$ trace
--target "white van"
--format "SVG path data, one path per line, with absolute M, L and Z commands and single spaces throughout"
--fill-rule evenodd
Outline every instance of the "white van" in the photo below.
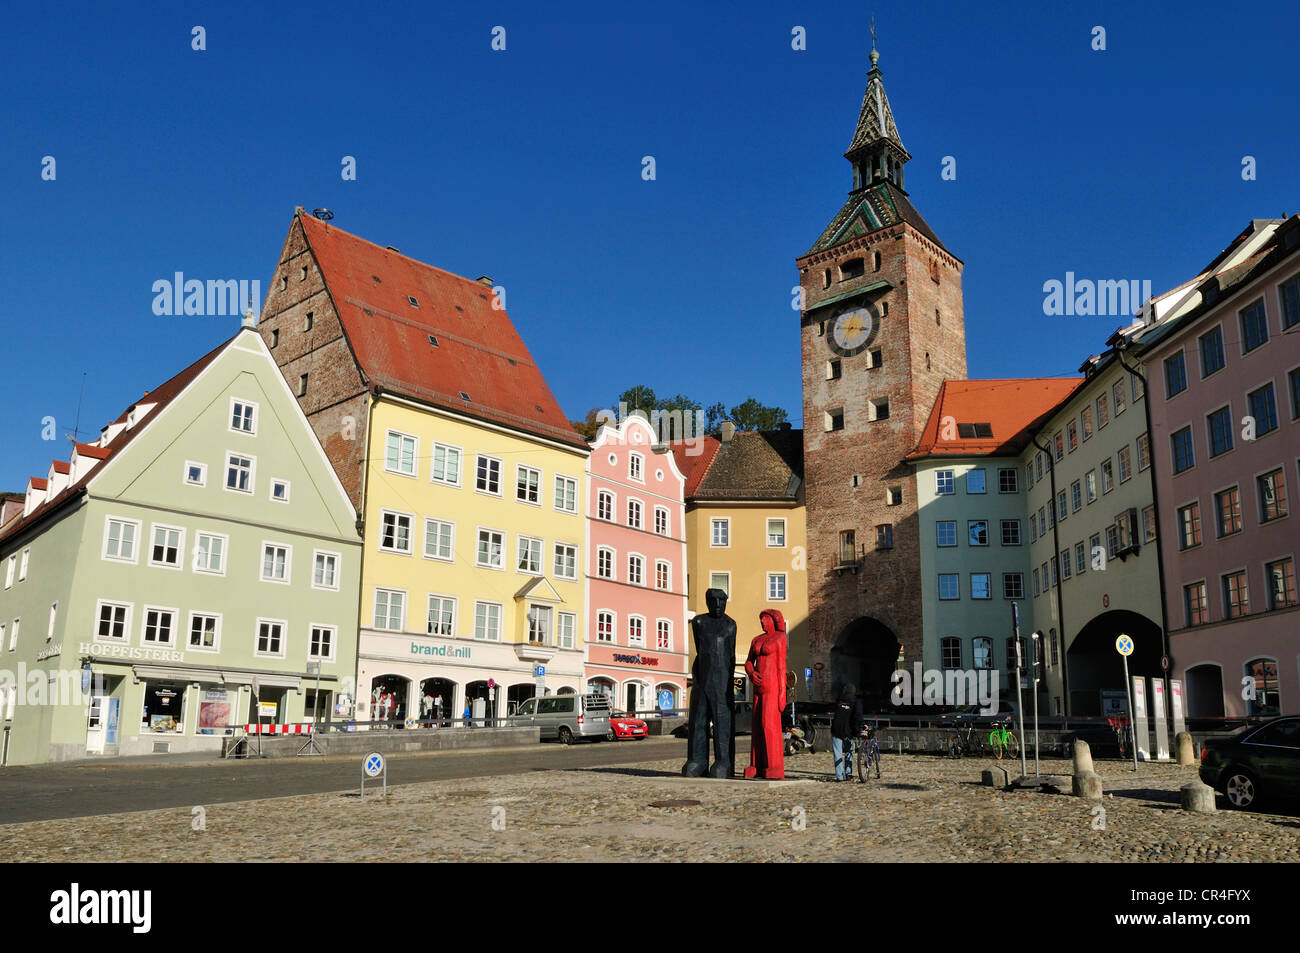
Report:
M 511 724 L 517 726 L 538 726 L 541 740 L 555 738 L 566 744 L 578 739 L 603 740 L 610 730 L 609 718 L 611 709 L 608 697 L 599 693 L 583 695 L 569 694 L 545 696 L 526 700 L 511 719 Z

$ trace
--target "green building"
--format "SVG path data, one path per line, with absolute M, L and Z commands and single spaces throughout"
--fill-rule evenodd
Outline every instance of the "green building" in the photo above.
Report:
M 23 764 L 87 757 L 217 749 L 236 726 L 256 721 L 290 724 L 349 715 L 355 677 L 361 546 L 355 511 L 250 316 L 236 335 L 133 404 L 92 443 L 75 443 L 70 460 L 53 462 L 43 477 L 30 478 L 20 512 L 8 505 L 0 532 L 0 706 L 4 763 Z

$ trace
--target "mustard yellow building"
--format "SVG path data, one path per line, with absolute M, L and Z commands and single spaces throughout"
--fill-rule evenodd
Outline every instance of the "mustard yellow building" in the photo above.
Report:
M 735 432 L 725 423 L 722 437 L 671 445 L 686 480 L 687 511 L 686 516 L 688 609 L 691 614 L 706 612 L 705 591 L 715 587 L 728 593 L 727 614 L 737 622 L 737 695 L 749 699 L 752 690 L 742 670 L 752 639 L 762 632 L 759 615 L 764 609 L 779 609 L 786 621 L 789 640 L 788 669 L 796 675 L 796 700 L 808 700 L 807 661 L 809 657 L 807 616 L 806 527 L 802 472 L 802 431 L 792 429 L 758 432 Z
M 356 720 L 432 719 L 493 718 L 509 715 L 526 697 L 583 689 L 585 504 L 583 494 L 588 446 L 572 429 L 501 304 L 500 290 L 487 276 L 470 281 L 349 234 L 298 209 L 293 218 L 259 328 L 355 506 L 364 531 L 355 702 Z

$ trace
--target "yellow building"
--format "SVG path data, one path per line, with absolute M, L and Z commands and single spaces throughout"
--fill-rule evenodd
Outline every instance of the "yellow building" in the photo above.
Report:
M 752 691 L 743 669 L 752 639 L 762 632 L 759 614 L 766 609 L 778 609 L 786 620 L 789 643 L 788 668 L 796 677 L 795 700 L 808 700 L 806 668 L 809 655 L 807 618 L 806 527 L 802 472 L 802 431 L 790 429 L 761 432 L 735 432 L 725 423 L 722 438 L 707 437 L 703 441 L 674 443 L 671 447 L 686 478 L 687 514 L 688 608 L 692 614 L 706 612 L 705 591 L 713 587 L 728 592 L 727 614 L 737 622 L 737 695 L 752 698 Z

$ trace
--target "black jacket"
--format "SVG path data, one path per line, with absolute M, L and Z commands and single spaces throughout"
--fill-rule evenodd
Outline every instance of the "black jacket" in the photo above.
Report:
M 841 700 L 836 703 L 835 712 L 832 719 L 831 728 L 832 737 L 842 739 L 849 739 L 856 738 L 860 733 L 862 725 L 862 717 L 855 703 L 849 700 Z

